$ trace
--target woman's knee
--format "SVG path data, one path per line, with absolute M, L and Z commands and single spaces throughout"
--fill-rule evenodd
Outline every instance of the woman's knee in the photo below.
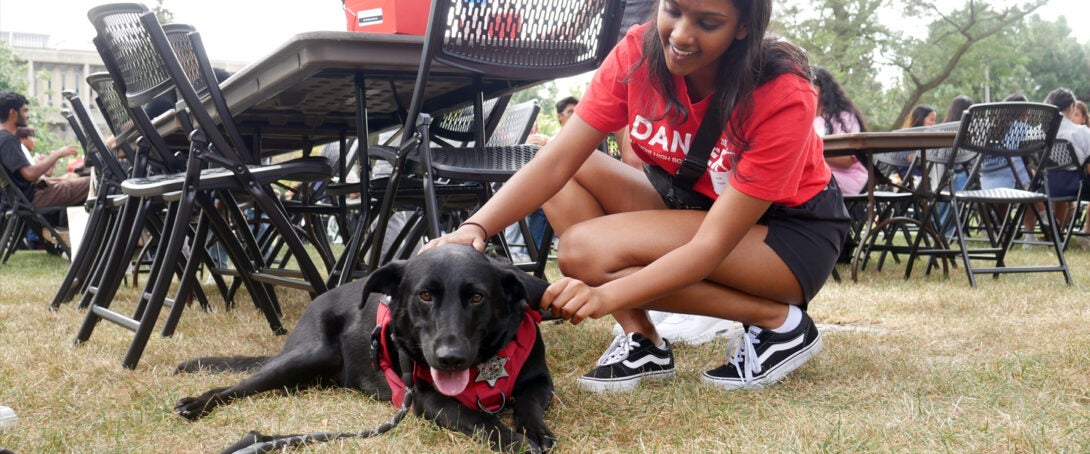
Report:
M 599 250 L 603 241 L 601 232 L 584 222 L 572 226 L 563 235 L 557 255 L 557 266 L 565 276 L 576 278 L 593 285 L 603 283 L 598 281 L 605 276 L 604 263 L 602 259 L 604 251 Z

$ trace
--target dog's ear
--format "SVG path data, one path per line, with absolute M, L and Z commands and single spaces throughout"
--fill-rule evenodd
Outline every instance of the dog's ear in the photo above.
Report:
M 361 302 L 361 308 L 366 305 L 369 295 L 376 292 L 387 295 L 393 296 L 400 285 L 404 273 L 406 261 L 393 261 L 377 269 L 369 275 L 363 288 Z
M 502 280 L 502 285 L 510 297 L 511 301 L 515 302 L 523 300 L 532 308 L 539 309 L 541 297 L 550 284 L 546 281 L 534 276 L 511 266 L 511 269 L 505 270 Z

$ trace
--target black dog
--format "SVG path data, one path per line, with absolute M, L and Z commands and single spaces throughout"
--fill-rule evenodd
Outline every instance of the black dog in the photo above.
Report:
M 219 405 L 264 391 L 324 384 L 358 389 L 376 398 L 398 402 L 405 389 L 395 385 L 407 368 L 413 368 L 413 413 L 428 418 L 443 427 L 470 435 L 485 434 L 492 449 L 528 449 L 535 452 L 549 451 L 555 440 L 543 419 L 553 395 L 553 383 L 546 364 L 545 349 L 535 321 L 541 320 L 536 308 L 548 284 L 504 263 L 490 259 L 470 246 L 452 245 L 429 250 L 408 260 L 389 263 L 375 271 L 364 281 L 355 281 L 329 291 L 313 301 L 301 317 L 280 353 L 271 357 L 217 357 L 196 359 L 180 364 L 177 371 L 216 370 L 260 370 L 233 386 L 212 389 L 196 397 L 182 398 L 174 411 L 189 420 L 197 420 Z M 385 329 L 375 323 L 383 295 L 388 295 L 389 323 Z M 494 414 L 509 403 L 513 409 L 514 431 L 503 424 Z M 506 385 L 510 392 L 496 392 Z M 524 359 L 521 369 L 513 368 Z

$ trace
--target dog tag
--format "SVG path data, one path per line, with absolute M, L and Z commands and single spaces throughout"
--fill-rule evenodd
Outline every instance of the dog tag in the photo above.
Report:
M 487 382 L 490 387 L 495 387 L 497 381 L 501 378 L 510 376 L 506 369 L 506 364 L 510 358 L 495 356 L 485 362 L 477 365 L 478 371 L 478 376 L 474 382 Z
M 370 341 L 370 352 L 371 364 L 374 370 L 381 371 L 381 367 L 379 363 L 379 358 L 381 353 L 381 332 L 382 326 L 380 325 L 374 328 L 371 334 Z

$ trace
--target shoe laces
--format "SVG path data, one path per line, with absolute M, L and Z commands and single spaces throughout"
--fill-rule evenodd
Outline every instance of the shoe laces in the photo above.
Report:
M 739 377 L 745 382 L 751 381 L 754 374 L 760 373 L 762 369 L 756 350 L 756 344 L 760 343 L 758 336 L 762 330 L 754 325 L 740 335 L 740 341 L 732 358 L 728 359 L 728 363 L 734 366 L 738 372 Z
M 617 363 L 628 358 L 630 352 L 641 345 L 632 339 L 631 334 L 622 334 L 615 337 L 612 343 L 598 360 L 598 366 L 605 366 Z

